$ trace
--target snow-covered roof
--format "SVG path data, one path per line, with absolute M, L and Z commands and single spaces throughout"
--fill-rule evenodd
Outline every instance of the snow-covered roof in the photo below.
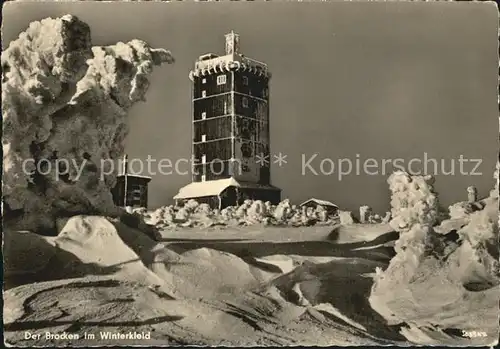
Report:
M 197 182 L 193 182 L 183 187 L 179 190 L 178 194 L 174 196 L 174 199 L 184 199 L 200 197 L 212 196 L 221 194 L 227 187 L 232 186 L 239 186 L 239 183 L 233 178 L 229 178 L 225 179 Z
M 261 185 L 253 183 L 247 182 L 239 182 L 233 177 L 225 179 L 213 180 L 198 182 L 193 182 L 183 187 L 179 190 L 178 194 L 174 196 L 174 199 L 185 199 L 203 197 L 211 196 L 215 196 L 220 194 L 227 188 L 232 186 L 236 187 L 245 188 L 258 188 L 274 190 L 279 190 L 278 188 L 268 185 Z
M 234 70 L 248 71 L 259 75 L 263 75 L 267 77 L 271 77 L 267 64 L 254 59 L 249 58 L 243 55 L 236 53 L 228 54 L 222 56 L 218 56 L 208 59 L 199 60 L 195 62 L 195 68 L 190 72 L 189 76 L 192 81 L 194 77 L 204 76 L 208 74 L 217 73 Z
M 338 206 L 333 203 L 329 201 L 317 199 L 316 198 L 313 198 L 309 199 L 300 204 L 299 206 L 302 206 L 308 203 L 313 202 L 319 205 L 328 206 L 330 206 L 338 208 Z

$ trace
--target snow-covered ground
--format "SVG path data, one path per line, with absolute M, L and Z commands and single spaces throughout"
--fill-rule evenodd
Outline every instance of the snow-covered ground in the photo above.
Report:
M 113 224 L 102 216 L 77 216 L 70 219 L 57 238 L 41 237 L 28 233 L 6 234 L 5 245 L 7 268 L 4 302 L 5 339 L 11 345 L 61 345 L 146 344 L 150 345 L 183 344 L 246 346 L 251 345 L 350 345 L 403 344 L 409 341 L 429 342 L 464 343 L 462 338 L 426 328 L 415 329 L 404 323 L 391 325 L 371 307 L 369 300 L 376 268 L 386 269 L 394 253 L 391 245 L 397 237 L 387 225 L 356 224 L 351 226 L 317 227 L 277 227 L 251 226 L 230 228 L 188 228 L 162 231 L 163 242 L 154 241 L 141 232 L 119 223 Z M 100 332 L 125 333 L 130 331 L 150 333 L 151 339 L 100 340 Z M 21 249 L 39 250 L 39 266 L 35 274 L 31 273 L 32 265 L 23 263 Z M 47 340 L 44 333 L 63 333 L 79 335 L 79 340 Z M 26 332 L 43 335 L 38 339 L 25 340 Z M 473 338 L 468 343 L 484 344 L 488 338 Z M 83 338 L 85 332 L 95 334 L 99 340 Z
M 80 334 L 103 331 L 144 331 L 152 333 L 151 344 L 172 344 L 289 345 L 374 344 L 394 340 L 405 341 L 396 327 L 386 327 L 382 318 L 373 312 L 362 315 L 362 320 L 353 312 L 362 306 L 358 301 L 363 299 L 366 307 L 371 281 L 369 274 L 378 266 L 383 267 L 391 257 L 387 250 L 355 252 L 352 243 L 340 244 L 328 240 L 331 228 L 308 228 L 245 227 L 237 229 L 214 229 L 205 233 L 200 228 L 174 232 L 185 236 L 172 238 L 173 231 L 164 231 L 166 243 L 158 243 L 139 232 L 120 224 L 114 226 L 102 217 L 73 217 L 58 238 L 31 239 L 46 250 L 45 266 L 37 272 L 37 277 L 22 272 L 19 251 L 12 248 L 19 241 L 17 233 L 6 235 L 7 255 L 7 260 L 18 267 L 17 274 L 13 270 L 6 280 L 5 306 L 6 340 L 15 345 L 48 344 L 45 339 L 25 341 L 23 337 L 26 331 L 37 333 L 63 331 Z M 56 346 L 72 341 L 53 341 Z M 133 342 L 125 340 L 117 343 L 125 344 Z M 92 340 L 77 342 L 90 344 Z M 373 333 L 375 326 L 380 335 Z

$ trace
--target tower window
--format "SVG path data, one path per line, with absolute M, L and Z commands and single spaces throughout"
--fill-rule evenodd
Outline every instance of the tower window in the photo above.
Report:
M 201 181 L 204 182 L 206 181 L 206 176 L 207 175 L 203 174 L 201 176 Z
M 243 107 L 248 108 L 249 104 L 248 102 L 248 98 L 244 97 L 242 99 L 242 103 Z
M 206 164 L 206 155 L 204 154 L 203 153 L 202 158 L 201 160 L 202 164 Z
M 226 75 L 219 75 L 221 76 L 217 76 L 217 85 L 221 85 L 226 84 Z
M 224 101 L 224 114 L 227 114 L 228 113 L 227 102 L 228 101 Z
M 202 92 L 202 97 L 206 97 L 206 92 L 204 89 Z
M 243 85 L 248 86 L 248 77 L 247 76 L 243 76 L 242 80 L 243 78 Z
M 202 80 L 202 84 L 205 84 L 206 82 L 206 78 L 203 78 Z
M 201 115 L 202 120 L 205 120 L 206 118 L 206 112 L 202 112 Z
M 206 142 L 206 134 L 202 134 L 204 135 L 201 135 L 201 142 Z

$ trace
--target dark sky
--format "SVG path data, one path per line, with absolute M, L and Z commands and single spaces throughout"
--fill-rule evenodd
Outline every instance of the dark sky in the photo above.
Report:
M 129 158 L 177 159 L 190 157 L 191 119 L 191 89 L 188 74 L 198 56 L 208 52 L 223 54 L 224 34 L 232 30 L 240 34 L 241 48 L 246 56 L 266 62 L 273 74 L 270 88 L 271 152 L 288 154 L 286 166 L 272 166 L 272 184 L 283 188 L 283 196 L 297 202 L 312 197 L 332 200 L 344 209 L 357 210 L 360 205 L 369 205 L 381 213 L 388 208 L 389 198 L 387 175 L 351 174 L 339 179 L 337 170 L 331 175 L 301 174 L 301 158 L 319 154 L 312 166 L 319 172 L 321 159 L 351 159 L 354 165 L 358 153 L 361 164 L 368 158 L 374 158 L 381 164 L 383 159 L 424 159 L 424 155 L 443 161 L 447 172 L 455 161 L 456 175 L 437 175 L 436 188 L 444 205 L 466 198 L 466 186 L 476 185 L 481 195 L 486 195 L 493 186 L 492 174 L 498 150 L 497 63 L 497 10 L 493 4 L 477 3 L 372 2 L 288 3 L 271 2 L 173 3 L 95 3 L 91 2 L 65 3 L 16 3 L 4 5 L 3 41 L 5 46 L 27 27 L 30 21 L 71 13 L 90 24 L 94 45 L 104 45 L 139 38 L 154 46 L 171 50 L 177 62 L 155 69 L 146 102 L 135 106 L 130 114 L 131 131 L 127 143 Z M 190 182 L 189 175 L 155 175 L 150 185 L 150 207 L 170 203 L 178 188 Z M 481 159 L 480 176 L 460 175 L 458 160 L 461 154 L 465 159 Z M 474 166 L 466 163 L 463 170 L 471 172 Z

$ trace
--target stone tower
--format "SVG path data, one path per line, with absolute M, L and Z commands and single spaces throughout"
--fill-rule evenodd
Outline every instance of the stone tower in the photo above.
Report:
M 192 109 L 192 154 L 193 160 L 192 183 L 207 182 L 231 179 L 238 183 L 247 197 L 275 202 L 277 193 L 279 202 L 280 190 L 271 186 L 270 168 L 269 105 L 269 84 L 271 76 L 267 64 L 247 57 L 241 53 L 239 34 L 232 32 L 225 35 L 225 53 L 221 56 L 211 53 L 200 55 L 189 75 L 193 84 Z M 257 160 L 266 158 L 266 163 Z

